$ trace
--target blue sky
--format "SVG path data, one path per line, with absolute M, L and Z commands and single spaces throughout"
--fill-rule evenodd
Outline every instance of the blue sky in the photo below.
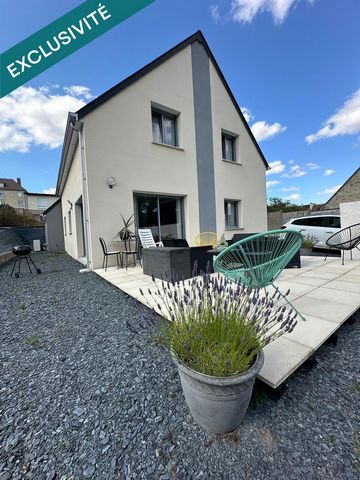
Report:
M 92 97 L 100 94 L 199 29 L 203 32 L 234 94 L 245 113 L 251 127 L 268 161 L 274 168 L 268 176 L 268 195 L 291 199 L 297 203 L 324 202 L 360 165 L 360 27 L 360 0 L 195 0 L 157 0 L 154 4 L 137 14 L 0 101 L 0 177 L 20 177 L 28 190 L 41 192 L 55 187 L 59 163 L 66 110 L 79 108 Z M 81 0 L 63 0 L 59 2 L 44 0 L 13 0 L 3 4 L 0 22 L 0 51 L 4 51 L 81 3 Z

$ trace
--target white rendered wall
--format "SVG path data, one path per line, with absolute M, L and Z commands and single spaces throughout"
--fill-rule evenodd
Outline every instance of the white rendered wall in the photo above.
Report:
M 340 204 L 341 228 L 344 228 L 355 224 L 360 223 L 360 200 L 355 202 L 348 202 Z M 357 249 L 353 249 L 352 253 L 353 259 L 360 260 L 360 251 Z M 345 257 L 347 261 L 350 257 L 350 252 L 345 252 Z
M 101 268 L 102 254 L 98 237 L 102 237 L 107 241 L 111 241 L 122 226 L 121 214 L 126 218 L 134 212 L 133 193 L 152 193 L 166 195 L 176 195 L 184 197 L 184 219 L 185 235 L 191 245 L 199 231 L 199 222 L 193 92 L 191 60 L 191 48 L 188 47 L 84 117 L 84 128 L 88 182 L 93 268 Z M 181 148 L 175 148 L 153 144 L 152 139 L 151 101 L 180 113 L 178 124 Z M 108 188 L 106 181 L 109 176 L 115 177 L 117 182 L 113 189 Z
M 78 251 L 78 245 L 77 232 L 79 231 L 76 226 L 75 204 L 82 194 L 81 178 L 82 178 L 81 172 L 80 151 L 78 146 L 75 152 L 72 164 L 68 176 L 61 198 L 62 206 L 62 216 L 66 217 L 67 233 L 65 233 L 65 226 L 64 229 L 65 251 L 71 256 L 76 259 L 83 253 Z M 71 234 L 69 228 L 69 210 L 71 210 L 72 226 Z M 72 204 L 72 210 L 70 203 Z

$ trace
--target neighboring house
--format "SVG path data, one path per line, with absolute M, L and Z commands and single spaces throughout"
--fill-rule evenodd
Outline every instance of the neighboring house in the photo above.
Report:
M 341 203 L 352 202 L 360 201 L 360 166 L 347 181 L 335 193 L 322 207 L 323 210 L 334 209 L 338 209 Z
M 16 180 L 4 178 L 0 178 L 0 204 L 6 204 L 16 209 L 18 213 L 23 213 L 27 208 L 27 199 L 25 195 L 28 192 L 22 187 L 20 177 Z
M 25 196 L 27 200 L 27 214 L 31 216 L 34 219 L 38 220 L 42 220 L 42 215 L 44 211 L 55 203 L 59 198 L 58 196 L 50 194 L 38 193 L 32 193 L 26 192 Z
M 47 209 L 43 213 L 45 220 L 45 232 L 47 247 L 48 251 L 64 251 L 65 248 L 64 243 L 64 238 L 63 221 L 61 199 L 59 199 L 54 203 Z
M 45 210 L 58 200 L 59 196 L 40 193 L 31 193 L 22 187 L 20 177 L 16 181 L 12 179 L 0 178 L 0 204 L 6 204 L 16 209 L 17 213 L 25 214 L 40 222 L 43 211 Z
M 110 242 L 122 226 L 121 214 L 125 217 L 135 214 L 135 228 L 151 228 L 155 238 L 186 238 L 191 246 L 199 232 L 224 232 L 228 240 L 234 233 L 263 231 L 267 229 L 265 175 L 268 165 L 201 32 L 197 32 L 177 46 L 88 104 L 76 113 L 69 114 L 63 147 L 56 194 L 61 196 L 66 250 L 74 258 L 86 257 L 88 268 L 101 268 L 102 258 L 99 236 Z

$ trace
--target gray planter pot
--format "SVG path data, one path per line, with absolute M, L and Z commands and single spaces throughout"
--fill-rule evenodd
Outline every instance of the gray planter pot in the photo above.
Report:
M 264 362 L 264 356 L 262 351 L 258 357 L 255 364 L 245 373 L 241 375 L 228 377 L 215 377 L 202 374 L 190 369 L 173 357 L 173 360 L 178 368 L 184 395 L 191 413 L 197 423 L 209 432 L 214 433 L 224 433 L 232 431 L 238 427 L 244 418 L 250 401 L 256 376 L 259 374 Z

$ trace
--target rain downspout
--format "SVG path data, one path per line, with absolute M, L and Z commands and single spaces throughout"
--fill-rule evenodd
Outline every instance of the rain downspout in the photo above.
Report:
M 81 167 L 82 191 L 83 207 L 83 218 L 84 240 L 85 247 L 86 265 L 86 270 L 91 270 L 91 264 L 89 252 L 89 231 L 88 208 L 87 181 L 86 175 L 85 162 L 85 151 L 83 129 L 83 122 L 77 119 L 79 115 L 75 114 L 76 119 L 75 124 L 71 126 L 74 130 L 78 132 L 79 138 L 80 153 Z

